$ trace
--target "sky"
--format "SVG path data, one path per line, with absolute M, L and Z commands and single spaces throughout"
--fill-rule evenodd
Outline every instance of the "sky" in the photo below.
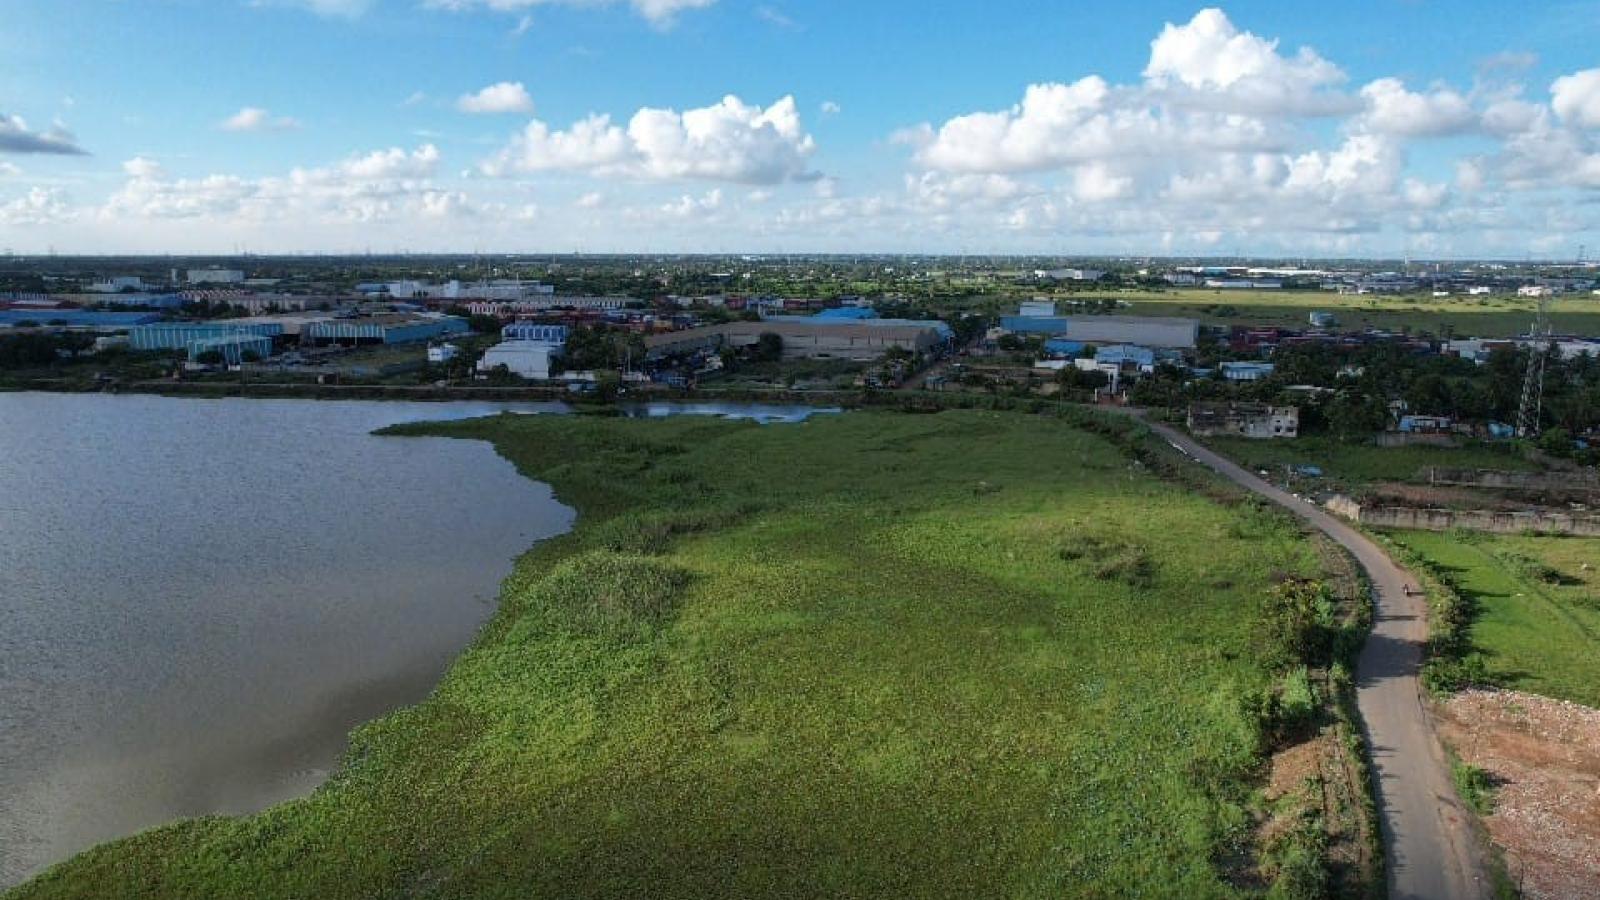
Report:
M 870 252 L 1557 259 L 1600 256 L 1600 0 L 1371 0 L 1315 4 L 1238 0 L 1220 8 L 1180 2 L 820 0 L 4 0 L 0 24 L 0 249 L 18 253 L 679 252 L 732 253 Z

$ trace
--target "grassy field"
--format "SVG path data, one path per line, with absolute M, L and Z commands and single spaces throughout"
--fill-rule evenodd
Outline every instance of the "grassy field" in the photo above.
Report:
M 1259 324 L 1306 328 L 1310 311 L 1334 312 L 1341 330 L 1378 329 L 1449 334 L 1459 337 L 1507 337 L 1527 333 L 1535 315 L 1536 300 L 1503 295 L 1487 297 L 1345 296 L 1323 291 L 1250 291 L 1176 290 L 1161 292 L 1116 291 L 1104 294 L 1133 304 L 1126 314 L 1199 317 L 1208 325 Z M 1600 334 L 1600 297 L 1585 295 L 1553 299 L 1550 318 L 1557 333 Z
M 1428 467 L 1530 471 L 1538 467 L 1505 444 L 1470 443 L 1455 448 L 1420 446 L 1384 448 L 1374 444 L 1342 442 L 1330 437 L 1304 437 L 1291 440 L 1254 440 L 1243 438 L 1206 438 L 1207 444 L 1252 470 L 1266 469 L 1277 477 L 1285 465 L 1315 465 L 1323 470 L 1324 478 L 1307 482 L 1308 486 L 1355 490 L 1368 483 L 1380 481 L 1417 481 Z
M 1391 537 L 1429 562 L 1476 608 L 1468 635 L 1472 649 L 1482 655 L 1491 678 L 1505 686 L 1600 708 L 1600 570 L 1600 539 L 1535 536 L 1505 536 L 1455 533 L 1393 532 Z
M 582 514 L 575 532 L 530 551 L 504 585 L 501 611 L 428 702 L 360 728 L 338 774 L 314 795 L 249 818 L 188 821 L 87 852 L 13 893 L 12 900 L 75 897 L 620 897 L 1236 896 L 1218 866 L 1250 841 L 1265 752 L 1260 705 L 1272 682 L 1259 612 L 1276 579 L 1319 572 L 1317 553 L 1286 520 L 1248 505 L 1225 506 L 1155 477 L 1109 440 L 1047 417 L 968 411 L 923 416 L 871 411 L 770 427 L 689 417 L 660 420 L 514 416 L 401 430 L 490 440 L 528 475 L 546 480 Z

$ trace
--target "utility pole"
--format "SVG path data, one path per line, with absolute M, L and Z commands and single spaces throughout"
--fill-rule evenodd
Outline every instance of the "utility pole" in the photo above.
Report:
M 1538 299 L 1536 320 L 1529 348 L 1530 354 L 1519 409 L 1517 428 L 1517 436 L 1525 438 L 1537 437 L 1540 433 L 1545 367 L 1550 344 L 1549 340 L 1551 329 L 1548 317 L 1548 298 L 1542 295 Z

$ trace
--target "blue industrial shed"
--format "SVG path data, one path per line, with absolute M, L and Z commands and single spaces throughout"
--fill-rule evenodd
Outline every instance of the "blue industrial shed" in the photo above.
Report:
M 1079 356 L 1087 345 L 1083 342 L 1064 339 L 1050 339 L 1045 342 L 1044 350 L 1047 355 L 1058 358 L 1075 358 Z
M 146 312 L 110 312 L 75 309 L 42 309 L 0 309 L 0 325 L 15 326 L 24 323 L 32 323 L 36 325 L 113 330 L 132 328 L 161 320 L 159 314 Z
M 516 322 L 502 328 L 502 338 L 507 341 L 525 341 L 564 346 L 570 333 L 568 326 L 544 324 L 529 322 Z
M 818 313 L 815 318 L 827 320 L 860 320 L 875 319 L 879 317 L 877 311 L 868 307 L 846 306 L 834 308 L 825 309 Z
M 302 340 L 366 343 L 399 344 L 425 341 L 465 331 L 467 327 L 466 321 L 455 317 L 423 318 L 385 317 L 366 319 L 338 319 L 308 323 L 302 331 Z
M 1099 348 L 1095 354 L 1095 363 L 1121 366 L 1133 365 L 1143 369 L 1154 368 L 1155 354 L 1152 349 L 1133 345 L 1113 345 Z
M 189 350 L 191 345 L 196 342 L 241 336 L 267 338 L 269 345 L 271 339 L 284 333 L 283 324 L 262 322 L 230 322 L 223 320 L 208 322 L 162 322 L 140 326 L 129 331 L 129 345 L 134 350 Z
M 197 339 L 188 343 L 186 348 L 189 361 L 196 361 L 209 350 L 220 353 L 224 362 L 230 365 L 239 365 L 246 361 L 246 355 L 265 360 L 272 352 L 272 338 L 264 335 L 248 334 L 229 335 Z

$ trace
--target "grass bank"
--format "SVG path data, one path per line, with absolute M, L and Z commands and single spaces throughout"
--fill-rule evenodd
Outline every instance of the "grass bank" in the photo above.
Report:
M 1389 536 L 1425 563 L 1431 574 L 1462 599 L 1469 614 L 1463 628 L 1459 655 L 1473 661 L 1469 674 L 1493 684 L 1600 708 L 1600 558 L 1600 539 L 1467 533 L 1395 532 Z
M 1051 417 L 963 410 L 924 415 L 871 411 L 776 427 L 689 417 L 660 420 L 512 416 L 395 430 L 483 439 L 581 511 L 576 531 L 531 550 L 504 584 L 500 611 L 427 702 L 358 729 L 340 771 L 312 796 L 247 818 L 188 821 L 86 852 L 13 893 L 13 900 L 77 897 L 396 897 L 1123 896 L 1138 893 L 1224 898 L 1262 888 L 1235 871 L 1251 853 L 1267 754 L 1282 732 L 1304 726 L 1306 698 L 1291 691 L 1298 642 L 1324 642 L 1325 595 L 1302 581 L 1323 571 L 1316 551 L 1289 519 L 1249 503 L 1223 504 L 1158 477 L 1117 443 L 1133 424 L 1096 421 L 1102 435 Z M 1277 866 L 1298 885 L 1317 885 L 1312 841 Z

